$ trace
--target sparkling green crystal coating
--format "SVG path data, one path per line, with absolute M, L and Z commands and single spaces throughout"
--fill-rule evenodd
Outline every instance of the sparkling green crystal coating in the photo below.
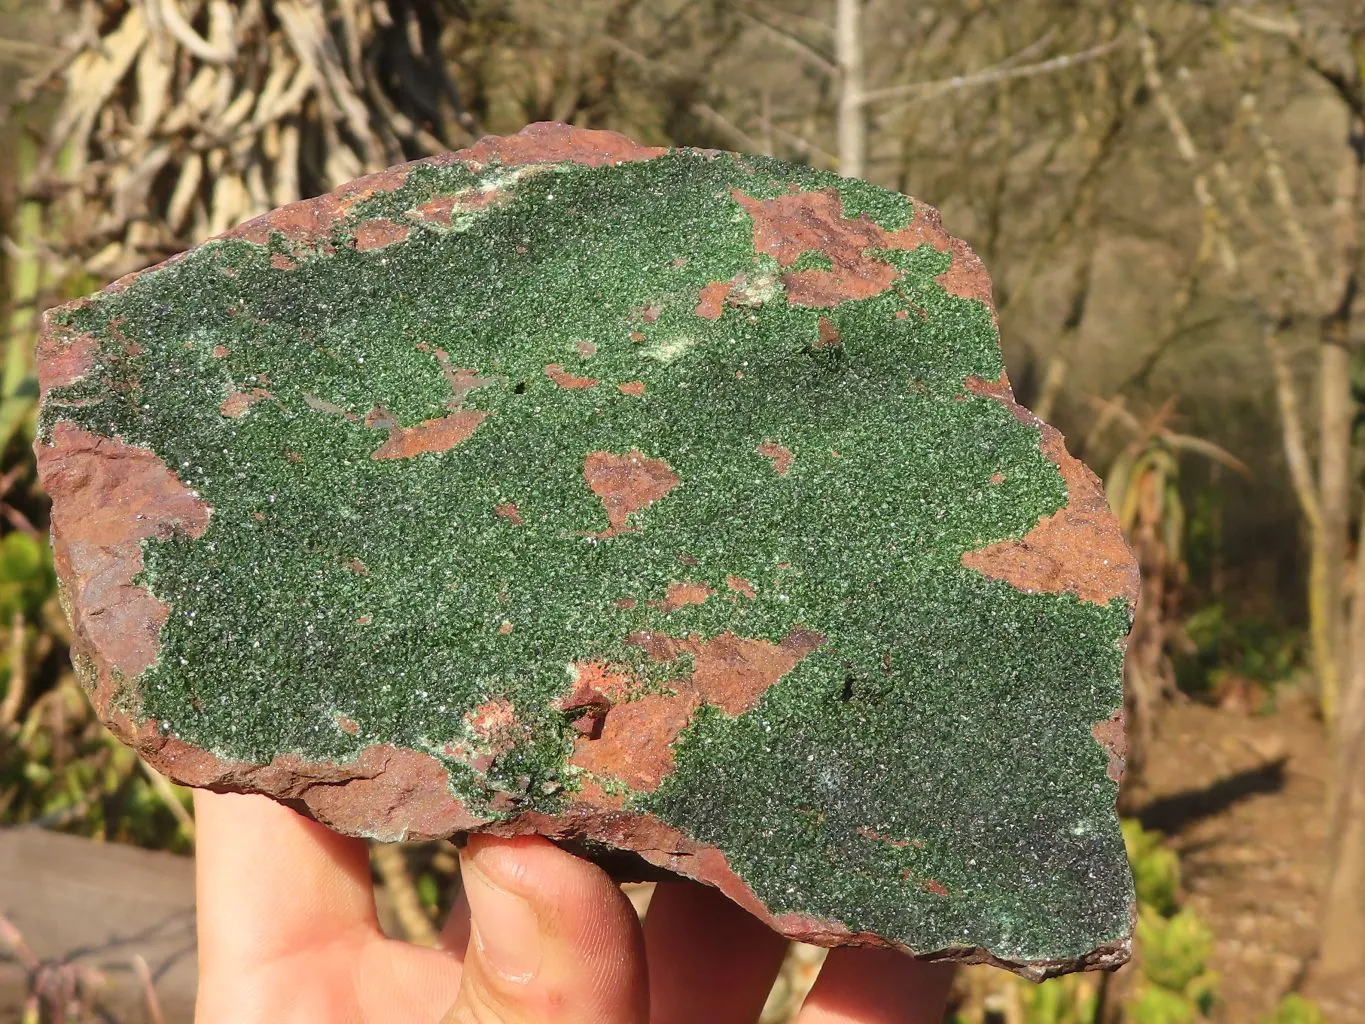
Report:
M 674 745 L 675 769 L 654 792 L 629 792 L 628 803 L 719 849 L 769 909 L 840 921 L 922 952 L 977 946 L 1010 961 L 1071 959 L 1128 934 L 1131 891 L 1104 752 L 1089 731 L 1121 705 L 1120 671 L 1129 607 L 1019 590 L 961 565 L 963 553 L 1024 535 L 1068 500 L 1061 474 L 1039 449 L 1039 433 L 998 402 L 963 389 L 968 376 L 997 380 L 1003 371 L 990 309 L 937 284 L 951 257 L 931 247 L 875 254 L 900 274 L 884 293 L 821 310 L 790 304 L 732 189 L 758 198 L 836 188 L 845 212 L 896 230 L 917 214 L 903 196 L 779 161 L 679 152 L 607 167 L 415 166 L 401 188 L 354 202 L 325 243 L 302 255 L 287 239 L 214 241 L 57 317 L 101 345 L 96 370 L 48 395 L 41 430 L 62 421 L 151 450 L 213 509 L 202 537 L 145 541 L 143 584 L 170 608 L 157 663 L 132 684 L 138 715 L 223 759 L 263 763 L 282 753 L 342 762 L 377 742 L 426 751 L 448 764 L 452 793 L 487 817 L 561 810 L 583 781 L 568 759 L 578 735 L 554 703 L 571 689 L 571 664 L 588 658 L 631 666 L 664 686 L 677 665 L 655 666 L 628 637 L 645 629 L 710 638 L 726 631 L 775 643 L 796 627 L 822 633 L 823 642 L 739 716 L 705 706 Z M 604 505 L 583 477 L 589 452 L 638 453 L 667 463 L 679 483 L 610 537 Z M 382 460 L 383 415 L 404 428 L 445 416 L 453 405 L 448 367 L 470 368 L 487 382 L 459 397 L 461 410 L 486 414 L 467 438 L 443 451 Z M 524 741 L 481 771 L 448 751 L 469 710 L 501 697 L 530 728 Z M 766 285 L 713 320 L 696 315 L 702 289 L 740 274 Z M 410 215 L 427 201 L 482 187 L 500 199 L 433 224 Z M 356 225 L 377 220 L 406 224 L 406 239 L 362 252 L 353 242 Z M 716 597 L 667 612 L 656 603 L 679 580 L 710 585 Z M 546 373 L 550 364 L 599 384 L 565 389 Z M 787 473 L 757 450 L 768 441 L 791 450 Z M 838 346 L 818 346 L 822 316 L 838 331 Z M 755 597 L 735 598 L 728 577 L 750 581 Z M 830 265 L 812 250 L 797 269 Z M 512 502 L 521 523 L 494 512 Z

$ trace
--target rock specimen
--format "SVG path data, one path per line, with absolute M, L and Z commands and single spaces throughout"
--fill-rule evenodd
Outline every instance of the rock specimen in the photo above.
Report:
M 889 944 L 926 956 L 997 963 L 1034 978 L 1126 959 L 1132 891 L 1113 805 L 1122 761 L 1120 668 L 1137 573 L 1094 477 L 1066 452 L 1060 435 L 1014 403 L 1002 366 L 986 270 L 926 206 L 860 182 L 760 157 L 641 147 L 618 135 L 537 124 L 518 134 L 358 180 L 330 195 L 286 207 L 47 316 L 40 352 L 43 410 L 37 447 L 78 668 L 104 722 L 159 770 L 183 784 L 270 794 L 347 833 L 386 839 L 542 832 L 631 875 L 660 869 L 711 883 L 791 937 L 822 943 Z

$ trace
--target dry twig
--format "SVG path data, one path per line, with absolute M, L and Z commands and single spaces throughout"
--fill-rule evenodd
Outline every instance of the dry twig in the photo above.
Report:
M 10 661 L 10 677 L 3 701 L 0 701 L 0 727 L 7 727 L 16 722 L 27 693 L 26 636 L 26 625 L 22 611 L 16 610 L 13 615 L 11 626 Z
M 389 895 L 396 915 L 408 940 L 421 946 L 436 947 L 440 942 L 435 928 L 422 905 L 421 898 L 410 874 L 402 846 L 397 844 L 373 843 L 371 849 L 374 865 Z
M 162 775 L 140 758 L 138 762 L 159 798 L 179 824 L 187 839 L 193 842 L 195 835 L 195 823 L 193 818 L 184 806 L 171 783 Z
M 132 957 L 132 964 L 141 986 L 150 1024 L 166 1024 L 165 1017 L 159 1002 L 151 972 L 146 960 L 140 953 Z

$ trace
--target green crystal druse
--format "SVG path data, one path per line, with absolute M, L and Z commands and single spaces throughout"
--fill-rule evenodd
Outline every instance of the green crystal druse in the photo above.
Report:
M 1022 538 L 1068 503 L 1068 486 L 1032 421 L 969 382 L 1003 379 L 992 309 L 945 287 L 954 250 L 841 242 L 800 219 L 802 196 L 833 206 L 864 239 L 892 237 L 926 215 L 909 200 L 866 184 L 774 160 L 681 150 L 601 165 L 443 161 L 409 166 L 393 188 L 354 193 L 306 238 L 280 231 L 220 239 L 51 316 L 50 330 L 94 340 L 92 365 L 47 393 L 39 451 L 64 424 L 153 453 L 210 511 L 202 529 L 143 539 L 140 584 L 167 608 L 154 664 L 124 685 L 121 707 L 222 760 L 263 764 L 283 755 L 344 764 L 379 743 L 432 755 L 448 769 L 450 792 L 481 818 L 564 812 L 591 792 L 715 848 L 771 912 L 839 922 L 921 953 L 978 949 L 1011 964 L 1062 964 L 1126 944 L 1132 895 L 1105 752 L 1091 730 L 1117 710 L 1129 602 L 1023 587 L 963 563 L 964 554 Z M 677 710 L 679 680 L 711 674 L 665 738 L 616 733 L 613 742 L 664 753 L 664 767 L 647 781 L 647 756 L 615 773 L 590 750 L 633 705 Z M 513 723 L 478 757 L 489 716 Z M 785 226 L 759 223 L 785 201 L 796 215 Z M 570 698 L 598 696 L 614 683 L 610 711 Z

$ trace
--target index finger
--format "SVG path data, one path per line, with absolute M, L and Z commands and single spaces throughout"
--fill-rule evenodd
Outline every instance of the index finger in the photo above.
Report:
M 921 961 L 894 950 L 840 947 L 831 951 L 796 1020 L 796 1024 L 941 1024 L 954 972 L 953 965 Z
M 344 837 L 264 796 L 214 793 L 198 789 L 193 792 L 196 816 L 196 888 L 201 962 L 236 972 L 333 941 L 346 933 L 379 933 L 366 843 L 362 840 Z

